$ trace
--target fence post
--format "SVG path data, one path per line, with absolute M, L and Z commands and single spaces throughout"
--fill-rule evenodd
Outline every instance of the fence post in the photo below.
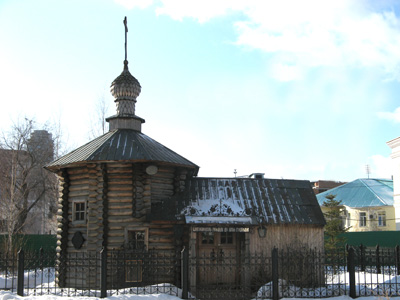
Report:
M 184 246 L 181 252 L 181 279 L 182 295 L 182 299 L 188 299 L 188 272 L 189 258 L 188 251 Z
M 107 252 L 104 246 L 100 252 L 100 269 L 101 267 L 100 276 L 100 290 L 101 290 L 100 294 L 100 298 L 104 298 L 107 297 Z
M 18 252 L 17 269 L 17 295 L 22 296 L 23 296 L 24 282 L 24 252 L 21 248 Z
M 376 262 L 377 274 L 381 274 L 381 270 L 380 255 L 380 247 L 378 244 L 376 247 Z
M 273 248 L 272 253 L 272 299 L 274 300 L 278 300 L 279 298 L 279 281 L 278 266 L 278 250 L 277 248 Z
M 44 255 L 44 251 L 42 247 L 39 250 L 39 259 L 40 269 L 43 270 L 44 262 L 43 263 L 44 259 L 43 257 Z
M 348 264 L 347 262 L 349 275 L 350 293 L 350 297 L 352 298 L 356 298 L 356 290 L 355 273 L 355 269 L 354 252 L 354 248 L 352 247 L 351 246 L 348 250 L 348 254 L 347 258 Z
M 360 259 L 361 271 L 363 271 L 364 272 L 366 267 L 365 258 L 365 246 L 362 244 L 360 244 Z
M 396 256 L 396 265 L 397 275 L 400 275 L 400 246 L 398 245 L 397 244 L 395 248 Z

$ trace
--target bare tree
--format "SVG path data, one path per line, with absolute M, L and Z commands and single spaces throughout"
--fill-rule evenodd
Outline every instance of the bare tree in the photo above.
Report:
M 99 97 L 95 103 L 94 113 L 92 114 L 91 115 L 91 129 L 89 133 L 89 139 L 93 139 L 107 132 L 107 123 L 105 119 L 109 116 L 110 104 L 110 103 L 103 94 L 101 97 Z
M 3 133 L 0 142 L 0 211 L 2 220 L 3 230 L 8 234 L 7 245 L 7 250 L 10 251 L 13 245 L 13 239 L 16 234 L 25 232 L 33 224 L 28 224 L 28 220 L 35 220 L 34 214 L 46 215 L 46 220 L 41 220 L 48 222 L 48 219 L 54 219 L 56 209 L 57 179 L 55 175 L 43 168 L 45 164 L 50 162 L 54 157 L 54 148 L 55 142 L 51 134 L 46 130 L 35 130 L 33 120 L 25 118 L 22 122 L 17 123 L 12 126 L 9 132 Z

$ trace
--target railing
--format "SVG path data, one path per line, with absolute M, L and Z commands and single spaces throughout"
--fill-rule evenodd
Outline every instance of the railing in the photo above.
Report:
M 192 297 L 203 299 L 264 299 L 295 298 L 321 298 L 348 295 L 354 298 L 360 296 L 400 296 L 400 247 L 392 249 L 382 248 L 367 249 L 363 246 L 356 248 L 348 248 L 333 252 L 322 253 L 313 250 L 301 251 L 275 249 L 270 253 L 245 254 L 231 253 L 216 253 L 192 257 L 186 249 L 179 254 L 172 251 L 113 251 L 68 253 L 65 261 L 61 261 L 55 252 L 37 251 L 6 255 L 0 253 L 0 289 L 10 290 L 21 295 L 37 295 L 52 294 L 70 296 L 90 296 L 103 297 L 120 294 L 146 294 L 165 293 L 186 299 Z
M 180 253 L 176 254 L 170 251 L 116 251 L 84 252 L 68 253 L 65 261 L 61 261 L 56 252 L 41 251 L 29 252 L 19 251 L 17 255 L 13 255 L 0 253 L 0 289 L 13 291 L 20 295 L 41 295 L 50 294 L 66 296 L 90 296 L 103 297 L 120 294 L 152 294 L 165 293 L 176 296 L 180 295 L 180 290 L 174 283 L 180 280 Z

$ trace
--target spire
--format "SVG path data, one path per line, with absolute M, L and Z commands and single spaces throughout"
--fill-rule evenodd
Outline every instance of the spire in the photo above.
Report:
M 109 124 L 110 130 L 119 129 L 131 129 L 141 131 L 141 124 L 146 121 L 135 115 L 135 105 L 137 101 L 136 99 L 139 95 L 141 91 L 141 87 L 140 84 L 136 78 L 130 74 L 128 67 L 127 52 L 127 34 L 128 30 L 126 16 L 123 21 L 125 29 L 125 54 L 124 67 L 122 72 L 112 83 L 110 89 L 111 93 L 115 99 L 117 114 L 106 119 Z
M 123 23 L 124 23 L 125 29 L 125 59 L 124 64 L 126 60 L 127 63 L 127 34 L 128 30 L 127 23 L 127 17 L 125 16 Z

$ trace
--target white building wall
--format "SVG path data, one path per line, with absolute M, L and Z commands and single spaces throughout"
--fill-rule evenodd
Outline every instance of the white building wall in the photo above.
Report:
M 396 230 L 400 230 L 400 137 L 397 138 L 387 142 L 387 144 L 392 150 L 391 159 L 392 157 L 392 166 L 393 182 L 393 186 L 395 215 L 396 221 Z

